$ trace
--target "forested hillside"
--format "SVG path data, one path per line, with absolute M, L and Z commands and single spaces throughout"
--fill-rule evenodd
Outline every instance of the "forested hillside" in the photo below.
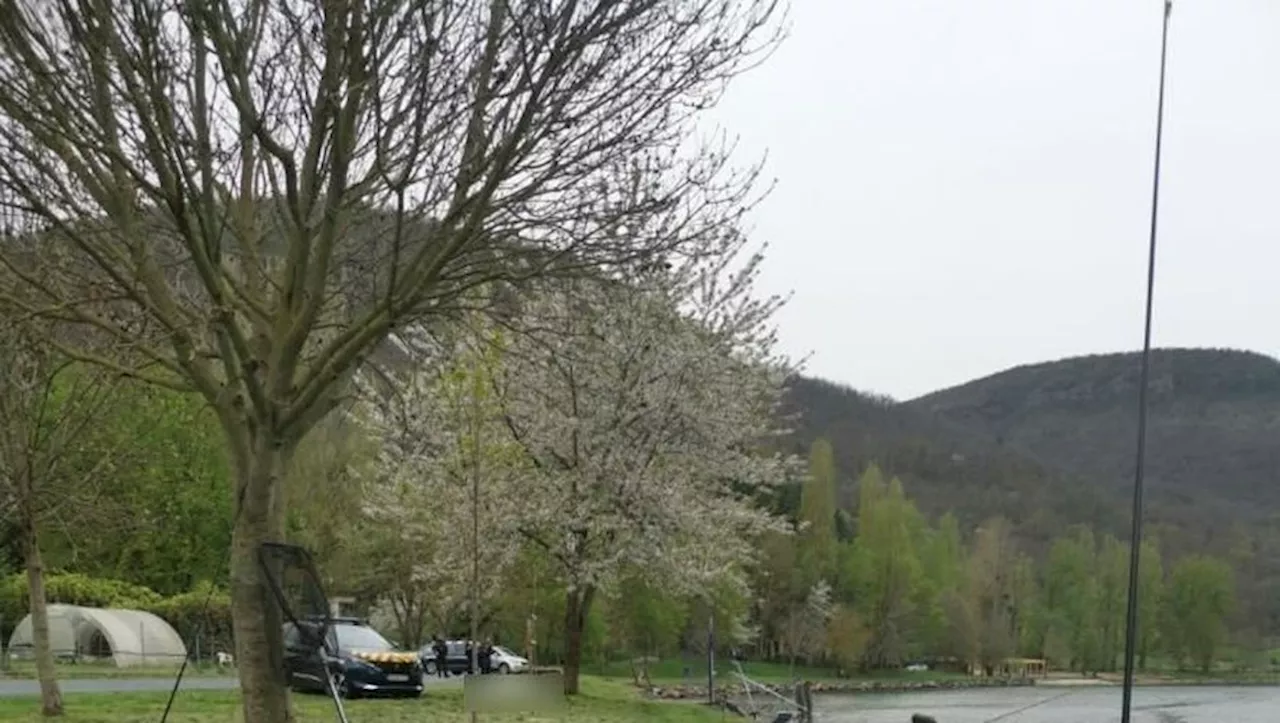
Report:
M 798 453 L 820 438 L 832 439 L 841 478 L 839 497 L 842 504 L 849 506 L 856 497 L 852 480 L 873 462 L 901 478 L 924 513 L 932 518 L 951 510 L 965 527 L 972 528 L 991 515 L 1005 515 L 1032 549 L 1043 551 L 1045 545 L 1072 524 L 1086 522 L 1099 529 L 1119 534 L 1127 530 L 1127 509 L 1116 493 L 1086 478 L 1079 478 L 1002 445 L 982 429 L 955 424 L 920 407 L 862 393 L 822 380 L 798 377 L 790 387 L 789 401 L 795 430 L 792 440 Z
M 805 524 L 800 536 L 763 536 L 749 586 L 714 603 L 749 639 L 753 654 L 772 659 L 835 662 L 846 669 L 892 667 L 917 656 L 948 655 L 989 662 L 1011 653 L 1050 657 L 1059 668 L 1114 669 L 1122 628 L 1132 444 L 1133 356 L 1114 356 L 1024 367 L 907 403 L 869 396 L 820 380 L 794 378 L 786 397 L 794 453 L 811 461 L 805 482 L 788 486 L 777 511 Z M 1209 666 L 1219 656 L 1262 655 L 1280 635 L 1280 525 L 1273 524 L 1275 465 L 1268 466 L 1277 408 L 1276 362 L 1254 354 L 1179 351 L 1159 354 L 1152 429 L 1151 526 L 1144 580 L 1152 629 L 1143 638 L 1162 664 Z M 76 493 L 92 500 L 95 525 L 76 524 L 60 515 L 41 535 L 54 600 L 129 605 L 157 611 L 190 636 L 208 584 L 224 585 L 230 509 L 226 466 L 210 411 L 196 398 L 128 384 L 117 389 L 102 423 L 83 435 L 64 465 L 70 470 L 95 469 L 91 483 Z M 464 581 L 415 574 L 425 558 L 436 572 L 469 568 L 440 551 L 424 557 L 423 529 L 373 518 L 379 476 L 366 474 L 379 436 L 336 416 L 309 438 L 287 480 L 289 538 L 312 548 L 333 593 L 353 596 L 367 610 L 383 609 L 382 624 L 405 641 L 464 626 L 466 609 L 440 600 L 463 600 Z M 706 632 L 703 603 L 624 575 L 591 612 L 582 635 L 588 657 L 604 661 L 621 654 L 675 655 L 693 648 Z M 504 639 L 520 641 L 536 611 L 540 659 L 558 659 L 565 600 L 554 565 L 532 546 L 484 588 L 503 592 L 486 603 L 485 625 Z M 26 607 L 19 539 L 0 521 L 0 618 L 11 627 Z M 230 630 L 225 594 L 202 635 L 206 649 Z
M 1160 351 L 1153 358 L 1149 437 L 1148 473 L 1154 497 L 1170 505 L 1182 501 L 1217 509 L 1214 515 L 1248 520 L 1266 516 L 1280 505 L 1280 361 L 1248 352 L 1177 349 Z M 1132 476 L 1139 360 L 1136 355 L 1116 354 L 1025 366 L 914 400 L 906 406 L 995 438 L 998 443 L 1049 466 L 1117 486 L 1128 486 Z
M 798 417 L 795 440 L 798 449 L 823 436 L 834 442 L 842 483 L 842 501 L 853 500 L 853 479 L 873 460 L 900 477 L 927 516 L 953 510 L 969 525 L 995 514 L 1007 517 L 1033 553 L 1073 523 L 1086 523 L 1101 531 L 1126 535 L 1133 473 L 1139 357 L 1134 353 L 1082 357 L 1024 366 L 906 402 L 873 397 L 820 380 L 799 379 L 792 385 L 791 402 Z M 1148 523 L 1171 557 L 1204 550 L 1230 557 L 1242 568 L 1240 626 L 1276 631 L 1275 591 L 1280 585 L 1280 478 L 1280 361 L 1251 352 L 1172 348 L 1154 353 L 1148 453 Z

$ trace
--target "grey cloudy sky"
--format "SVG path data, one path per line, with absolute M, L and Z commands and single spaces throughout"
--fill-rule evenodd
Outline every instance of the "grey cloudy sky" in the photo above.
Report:
M 755 237 L 772 245 L 764 279 L 767 290 L 795 292 L 780 320 L 783 343 L 791 354 L 812 353 L 809 372 L 903 399 L 1023 363 L 1140 347 L 1159 43 L 1161 0 L 792 0 L 790 38 L 768 63 L 736 81 L 715 119 L 739 137 L 744 160 L 769 152 L 768 172 L 779 184 L 754 217 Z M 1226 346 L 1280 355 L 1280 5 L 1276 0 L 1177 0 L 1172 19 L 1155 338 L 1159 346 Z

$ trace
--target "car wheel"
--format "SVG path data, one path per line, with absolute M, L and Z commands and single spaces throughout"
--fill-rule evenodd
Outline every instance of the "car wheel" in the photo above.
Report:
M 437 667 L 435 661 L 427 661 L 424 666 L 424 671 L 426 675 L 430 676 L 434 676 L 437 671 Z
M 343 673 L 334 671 L 331 675 L 331 679 L 332 688 L 340 698 L 349 698 L 351 691 L 350 686 Z
M 509 674 L 511 671 L 510 666 L 506 663 L 501 663 L 498 669 L 499 673 L 505 675 Z

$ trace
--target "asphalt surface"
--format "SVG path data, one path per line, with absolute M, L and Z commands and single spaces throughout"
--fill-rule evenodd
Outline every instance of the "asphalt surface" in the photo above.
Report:
M 157 692 L 166 692 L 172 690 L 173 678 L 154 678 L 143 678 L 64 679 L 58 682 L 63 693 Z M 184 677 L 179 690 L 232 690 L 238 688 L 238 679 L 231 677 Z M 0 679 L 0 697 L 38 695 L 40 690 L 37 681 L 29 679 Z M 426 681 L 428 688 L 457 685 L 461 679 L 456 676 L 444 679 L 428 677 Z
M 1121 691 L 1119 686 L 1060 687 L 1035 686 L 1024 688 L 999 688 L 893 694 L 815 695 L 816 718 L 825 723 L 905 723 L 914 712 L 929 715 L 941 723 L 987 723 L 998 720 L 1002 723 L 1115 723 L 1119 718 Z M 1198 686 L 1190 687 L 1157 686 L 1135 688 L 1131 720 L 1135 723 L 1272 723 L 1280 719 L 1280 688 L 1258 686 L 1238 687 Z

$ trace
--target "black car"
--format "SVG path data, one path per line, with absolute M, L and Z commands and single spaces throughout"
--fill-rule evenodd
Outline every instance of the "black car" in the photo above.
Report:
M 303 631 L 291 623 L 285 625 L 284 635 L 285 661 L 290 687 L 296 690 L 327 692 L 324 676 L 329 676 L 341 696 L 348 697 L 383 695 L 417 697 L 423 693 L 423 670 L 417 653 L 397 651 L 390 642 L 365 622 L 352 618 L 334 619 L 329 634 L 328 649 L 338 651 L 335 657 L 324 649 L 313 651 L 305 644 Z M 303 621 L 299 625 L 308 626 L 309 622 Z
M 451 640 L 445 642 L 447 649 L 445 671 L 450 674 L 459 675 L 471 672 L 471 662 L 466 642 L 459 640 Z M 439 665 L 434 648 L 434 643 L 428 642 L 419 652 L 422 667 L 427 675 L 432 676 L 436 675 Z

